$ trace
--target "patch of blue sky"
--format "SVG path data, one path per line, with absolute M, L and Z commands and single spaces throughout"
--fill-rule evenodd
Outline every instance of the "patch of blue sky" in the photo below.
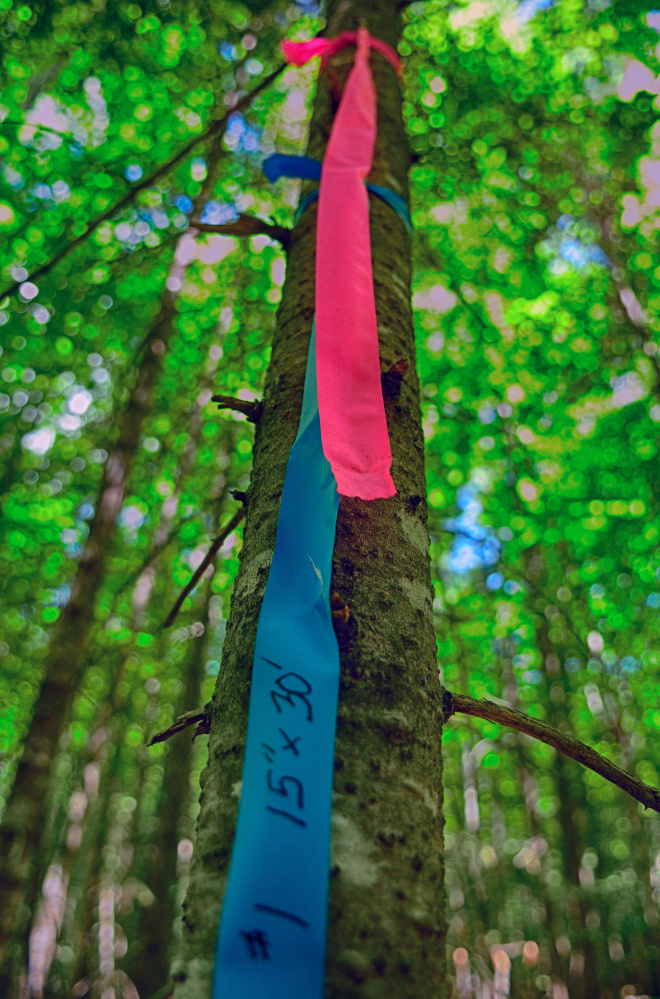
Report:
M 478 417 L 481 423 L 487 425 L 493 423 L 497 417 L 497 411 L 491 406 L 487 406 L 478 411 Z
M 553 4 L 553 0 L 521 0 L 516 16 L 519 21 L 526 22 L 532 19 L 538 12 L 549 9 Z
M 214 225 L 225 224 L 234 221 L 238 218 L 239 212 L 233 204 L 214 201 L 208 201 L 204 207 L 200 221 L 206 224 L 210 224 Z
M 188 213 L 192 210 L 193 206 L 193 202 L 186 194 L 180 194 L 175 197 L 174 202 L 176 206 L 181 212 Z
M 479 498 L 479 490 L 476 484 L 471 481 L 459 488 L 456 501 L 461 512 L 458 517 L 447 519 L 443 524 L 444 528 L 455 535 L 455 540 L 449 553 L 448 562 L 449 570 L 458 575 L 497 564 L 501 551 L 501 543 L 494 533 L 492 528 L 480 522 L 480 517 L 483 512 L 483 506 Z
M 225 39 L 218 47 L 220 53 L 226 60 L 235 60 L 238 56 L 238 49 L 230 42 Z
M 257 152 L 260 148 L 260 133 L 256 129 L 251 127 L 240 113 L 234 113 L 230 119 L 225 134 L 225 142 L 230 150 L 236 152 L 242 149 L 249 153 Z
M 591 266 L 610 267 L 610 262 L 605 252 L 594 239 L 598 235 L 590 227 L 576 219 L 571 214 L 562 214 L 554 225 L 548 229 L 548 238 L 541 243 L 539 248 L 541 255 L 547 259 L 551 273 L 559 275 L 567 272 L 569 266 L 583 272 Z
M 258 152 L 260 148 L 260 138 L 254 130 L 249 130 L 249 132 L 242 138 L 241 143 L 245 150 L 250 153 Z

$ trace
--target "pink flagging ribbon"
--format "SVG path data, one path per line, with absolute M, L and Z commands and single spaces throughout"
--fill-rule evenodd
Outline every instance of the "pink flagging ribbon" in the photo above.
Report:
M 293 42 L 286 39 L 281 43 L 281 47 L 287 61 L 296 66 L 301 66 L 316 56 L 321 56 L 321 69 L 325 66 L 327 60 L 349 44 L 357 45 L 358 37 L 358 32 L 345 31 L 332 39 L 316 38 L 306 42 Z M 387 43 L 369 36 L 369 46 L 380 53 L 394 68 L 398 75 L 402 76 L 402 63 L 397 53 Z
M 301 43 L 285 42 L 282 47 L 288 60 L 299 66 L 319 54 L 324 62 L 347 44 L 357 44 L 355 61 L 347 80 L 323 161 L 319 197 L 316 250 L 316 357 L 319 410 L 323 450 L 332 467 L 340 494 L 370 500 L 390 497 L 397 493 L 390 473 L 391 455 L 382 393 L 372 269 L 368 201 L 365 180 L 371 168 L 376 136 L 376 94 L 369 65 L 369 48 L 376 48 L 399 72 L 401 63 L 392 49 L 361 28 L 356 32 L 344 32 L 335 39 L 318 39 Z

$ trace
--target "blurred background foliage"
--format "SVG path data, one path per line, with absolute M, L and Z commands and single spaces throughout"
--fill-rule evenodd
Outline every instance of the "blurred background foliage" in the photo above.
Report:
M 31 995 L 153 995 L 165 984 L 192 852 L 198 782 L 207 740 L 183 736 L 147 749 L 151 735 L 209 699 L 219 662 L 241 531 L 232 532 L 170 629 L 161 625 L 250 480 L 252 425 L 239 413 L 217 412 L 213 392 L 254 400 L 260 395 L 285 267 L 283 249 L 265 235 L 242 239 L 191 230 L 189 221 L 230 222 L 239 210 L 291 225 L 300 183 L 267 184 L 260 165 L 271 152 L 303 152 L 316 70 L 286 70 L 242 112 L 231 109 L 279 64 L 282 36 L 310 37 L 324 26 L 316 4 L 157 0 L 31 4 L 0 0 L 0 344 L 0 590 L 0 794 L 8 798 L 54 643 L 66 624 L 71 657 L 84 657 L 52 765 L 40 859 L 40 900 L 31 913 L 30 980 Z M 414 156 L 410 188 L 416 234 L 414 297 L 423 398 L 440 670 L 451 690 L 499 699 L 571 732 L 650 784 L 660 784 L 660 477 L 660 269 L 657 249 L 660 220 L 660 13 L 638 0 L 427 0 L 404 7 L 405 112 Z M 528 738 L 490 723 L 452 718 L 444 738 L 450 962 L 457 996 L 602 999 L 660 993 L 660 821 L 603 780 Z M 79 565 L 97 567 L 85 577 L 85 620 L 67 620 Z M 160 168 L 229 112 L 214 141 L 200 141 L 169 170 Z

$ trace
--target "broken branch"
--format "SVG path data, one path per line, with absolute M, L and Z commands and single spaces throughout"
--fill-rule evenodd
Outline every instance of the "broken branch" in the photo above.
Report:
M 261 401 L 254 401 L 244 400 L 229 396 L 221 395 L 213 395 L 211 401 L 218 403 L 218 409 L 230 409 L 245 415 L 249 421 L 255 424 L 258 422 L 262 414 L 263 406 Z
M 638 779 L 571 735 L 563 732 L 546 722 L 529 716 L 515 709 L 484 699 L 478 700 L 465 695 L 457 695 L 445 690 L 444 695 L 444 707 L 445 719 L 456 713 L 462 713 L 486 719 L 515 729 L 545 743 L 597 773 L 626 792 L 647 807 L 660 813 L 660 791 Z
M 153 735 L 147 745 L 148 747 L 167 740 L 192 725 L 198 725 L 193 737 L 202 734 L 208 734 L 209 729 L 210 707 L 210 701 L 204 708 L 183 713 L 174 723 L 167 728 Z
M 235 221 L 221 224 L 204 223 L 192 219 L 189 226 L 199 231 L 244 237 L 263 234 L 279 242 L 286 251 L 289 247 L 291 231 L 285 227 L 265 221 L 255 216 L 241 213 Z
M 208 552 L 179 596 L 163 625 L 164 628 L 170 627 L 174 621 L 185 599 L 194 588 L 222 545 L 230 534 L 240 523 L 245 515 L 245 507 L 240 507 L 213 542 L 210 547 Z

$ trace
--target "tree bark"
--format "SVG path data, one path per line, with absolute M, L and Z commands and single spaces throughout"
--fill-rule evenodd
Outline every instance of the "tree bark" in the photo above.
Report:
M 341 499 L 331 586 L 351 609 L 347 623 L 340 626 L 341 680 L 337 728 L 330 880 L 330 910 L 326 992 L 328 999 L 446 996 L 444 906 L 441 759 L 442 702 L 436 660 L 427 528 L 423 444 L 410 298 L 410 242 L 402 224 L 387 205 L 371 199 L 372 252 L 382 370 L 403 358 L 409 363 L 398 398 L 386 404 L 397 496 L 389 500 Z M 236 581 L 218 685 L 214 695 L 208 761 L 203 777 L 196 850 L 185 908 L 183 947 L 174 969 L 175 999 L 202 999 L 210 994 L 215 942 L 237 814 L 256 625 L 275 540 L 278 511 L 288 453 L 296 433 L 314 304 L 314 255 L 316 207 L 311 206 L 292 232 L 287 274 L 255 441 L 253 471 L 240 567 Z M 409 154 L 402 121 L 400 89 L 394 72 L 378 54 L 370 59 L 378 95 L 378 135 L 371 179 L 406 197 Z M 328 37 L 365 23 L 372 35 L 396 46 L 399 28 L 399 0 L 334 0 L 329 6 Z M 321 159 L 335 113 L 326 73 L 318 81 L 308 154 Z M 342 82 L 353 61 L 349 48 L 332 61 Z

